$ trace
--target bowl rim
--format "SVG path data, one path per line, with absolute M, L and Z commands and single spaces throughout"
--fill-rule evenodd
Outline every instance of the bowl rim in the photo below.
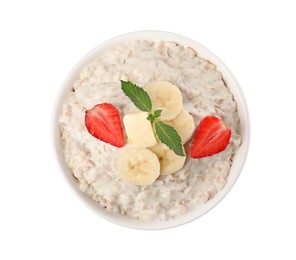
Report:
M 80 198 L 80 201 L 99 216 L 113 223 L 124 227 L 143 230 L 159 230 L 171 228 L 183 225 L 192 221 L 202 216 L 211 210 L 222 201 L 222 200 L 230 191 L 236 182 L 241 173 L 247 158 L 250 140 L 250 121 L 247 103 L 241 87 L 229 68 L 222 62 L 218 56 L 197 41 L 182 35 L 167 31 L 149 30 L 137 31 L 122 34 L 110 39 L 98 45 L 81 58 L 70 71 L 61 86 L 56 97 L 52 112 L 51 125 L 51 132 L 52 146 L 56 162 L 60 171 L 71 190 Z M 222 73 L 223 79 L 233 95 L 237 104 L 237 108 L 240 120 L 240 130 L 242 138 L 242 143 L 235 155 L 225 187 L 221 191 L 217 192 L 213 198 L 201 206 L 191 210 L 185 214 L 174 219 L 161 222 L 145 222 L 108 212 L 104 209 L 99 207 L 89 196 L 79 190 L 77 185 L 75 185 L 73 176 L 65 162 L 62 149 L 59 132 L 59 119 L 63 103 L 72 86 L 70 83 L 80 71 L 98 55 L 115 46 L 126 41 L 133 40 L 140 40 L 143 39 L 157 41 L 158 40 L 178 42 L 180 44 L 191 47 L 196 50 L 200 57 L 204 58 L 216 65 L 218 70 Z

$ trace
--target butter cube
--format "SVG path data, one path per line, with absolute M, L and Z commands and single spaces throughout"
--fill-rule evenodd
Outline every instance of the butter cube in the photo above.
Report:
M 135 147 L 140 148 L 144 148 L 156 145 L 157 143 L 151 123 L 147 118 L 148 116 L 148 112 L 137 112 L 139 113 L 129 114 L 124 116 L 123 121 L 124 125 L 128 138 L 130 144 Z

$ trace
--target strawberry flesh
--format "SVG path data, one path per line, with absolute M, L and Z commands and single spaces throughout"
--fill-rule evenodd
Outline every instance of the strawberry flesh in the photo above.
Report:
M 122 125 L 122 121 L 120 115 L 120 113 L 116 107 L 111 104 L 107 103 L 101 103 L 103 104 L 98 104 L 93 107 L 85 112 L 85 125 L 89 133 L 96 138 L 102 141 L 110 144 L 117 147 L 122 147 L 124 144 L 124 137 Z
M 214 116 L 207 116 L 201 121 L 197 128 L 194 139 L 190 151 L 190 156 L 193 158 L 201 158 L 215 154 L 216 154 L 226 149 L 226 148 L 229 143 L 231 135 L 231 131 L 229 127 L 228 127 L 218 118 Z

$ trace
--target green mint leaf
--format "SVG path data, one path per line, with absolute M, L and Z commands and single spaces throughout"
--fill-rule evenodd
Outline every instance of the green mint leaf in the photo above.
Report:
M 147 118 L 147 120 L 151 121 L 152 122 L 153 122 L 155 118 L 154 117 L 152 114 L 149 114 Z
M 155 110 L 154 113 L 153 117 L 156 119 L 157 118 L 161 115 L 162 110 L 160 108 L 159 110 Z
M 158 137 L 160 141 L 166 145 L 178 155 L 181 156 L 185 156 L 180 136 L 174 128 L 158 120 L 155 120 L 155 130 Z
M 147 92 L 142 88 L 128 81 L 128 82 L 121 80 L 121 87 L 126 96 L 128 96 L 135 105 L 136 107 L 142 111 L 151 112 L 152 107 L 152 103 L 150 98 Z
M 152 122 L 161 115 L 162 110 L 157 110 L 153 113 L 155 114 L 149 114 L 147 118 L 147 120 L 151 121 Z

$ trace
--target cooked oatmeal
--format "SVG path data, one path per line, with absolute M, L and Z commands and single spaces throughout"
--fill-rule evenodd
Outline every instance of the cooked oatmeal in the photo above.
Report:
M 102 207 L 109 211 L 125 215 L 145 221 L 150 220 L 162 221 L 174 218 L 207 201 L 214 197 L 217 192 L 223 188 L 227 180 L 233 156 L 242 142 L 239 133 L 239 121 L 236 104 L 230 91 L 224 82 L 221 73 L 217 71 L 215 65 L 204 59 L 200 58 L 194 50 L 173 42 L 131 41 L 109 50 L 96 59 L 82 70 L 65 101 L 60 119 L 61 140 L 63 145 L 65 160 L 76 179 L 80 189 L 88 194 Z M 132 185 L 121 179 L 117 171 L 117 162 L 119 153 L 122 148 L 114 147 L 95 138 L 87 131 L 84 122 L 85 110 L 89 109 L 99 103 L 110 103 L 118 107 L 122 116 L 137 110 L 128 97 L 126 97 L 121 89 L 120 80 L 128 80 L 140 86 L 144 86 L 148 83 L 156 81 L 170 81 L 181 90 L 184 108 L 192 115 L 196 127 L 203 117 L 210 115 L 218 116 L 231 128 L 232 134 L 229 145 L 223 152 L 200 159 L 192 159 L 188 156 L 182 169 L 172 175 L 161 175 L 152 185 L 142 186 Z M 185 146 L 186 153 L 188 153 L 192 138 Z

